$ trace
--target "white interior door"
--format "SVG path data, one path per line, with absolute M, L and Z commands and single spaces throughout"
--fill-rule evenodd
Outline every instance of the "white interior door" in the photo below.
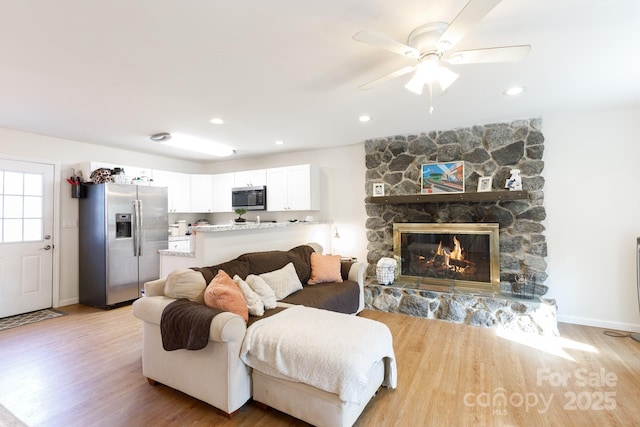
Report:
M 0 159 L 0 318 L 51 307 L 53 286 L 53 227 L 54 205 L 54 165 Z

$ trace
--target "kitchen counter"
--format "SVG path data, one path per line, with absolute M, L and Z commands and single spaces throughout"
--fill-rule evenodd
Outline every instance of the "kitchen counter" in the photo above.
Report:
M 331 221 L 317 221 L 309 222 L 301 221 L 287 222 L 253 222 L 198 226 L 194 227 L 190 247 L 186 248 L 182 247 L 177 248 L 170 245 L 169 249 L 158 251 L 161 256 L 160 269 L 160 277 L 165 277 L 170 272 L 178 268 L 184 268 L 208 266 L 218 264 L 235 258 L 243 253 L 273 250 L 287 250 L 299 245 L 315 242 L 324 247 L 326 253 L 330 252 L 332 246 Z
M 169 236 L 168 241 L 168 248 L 157 252 L 161 255 L 165 255 L 185 257 L 195 258 L 195 253 L 192 248 L 192 246 L 196 246 L 191 242 L 193 236 L 187 235 L 182 236 Z
M 215 225 L 197 226 L 194 228 L 195 232 L 207 233 L 229 231 L 264 229 L 274 228 L 291 227 L 306 225 L 329 224 L 332 222 L 326 221 L 314 221 L 310 222 L 304 221 L 298 221 L 292 222 L 288 221 L 284 222 L 260 222 L 260 223 L 248 221 L 244 223 L 223 224 Z
M 197 257 L 195 251 L 191 251 L 190 249 L 166 249 L 164 250 L 160 250 L 157 252 L 161 255 L 166 256 L 174 256 L 181 257 L 193 258 Z

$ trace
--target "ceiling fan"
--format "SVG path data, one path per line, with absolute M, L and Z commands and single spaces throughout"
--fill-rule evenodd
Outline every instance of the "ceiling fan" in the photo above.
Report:
M 443 61 L 452 65 L 465 64 L 520 61 L 527 55 L 531 47 L 530 45 L 505 46 L 461 51 L 450 51 L 454 46 L 483 18 L 502 0 L 470 0 L 450 24 L 443 22 L 431 22 L 418 27 L 409 34 L 406 45 L 379 34 L 365 31 L 360 31 L 353 36 L 354 40 L 372 45 L 417 60 L 416 64 L 412 66 L 407 66 L 359 86 L 363 90 L 367 90 L 377 85 L 395 78 L 416 71 L 405 87 L 409 90 L 421 96 L 425 84 L 429 89 L 432 98 L 433 84 L 437 82 L 444 92 L 460 75 L 442 65 Z M 432 104 L 429 112 L 433 111 Z

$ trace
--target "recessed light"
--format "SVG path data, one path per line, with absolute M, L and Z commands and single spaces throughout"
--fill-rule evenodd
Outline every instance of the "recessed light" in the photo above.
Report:
M 503 92 L 503 94 L 509 96 L 513 96 L 518 95 L 524 92 L 526 88 L 523 86 L 514 86 L 510 88 Z
M 362 122 L 369 122 L 371 119 L 371 117 L 367 115 L 362 115 L 359 117 L 359 121 Z
M 225 123 L 223 119 L 221 118 L 219 118 L 215 117 L 217 118 L 212 118 L 210 121 L 210 123 L 218 125 L 224 124 Z
M 283 145 L 284 143 L 284 141 L 280 140 L 276 140 L 275 143 L 277 145 Z

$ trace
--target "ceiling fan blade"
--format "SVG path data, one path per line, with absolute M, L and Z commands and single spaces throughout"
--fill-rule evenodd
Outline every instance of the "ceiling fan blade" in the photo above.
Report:
M 416 49 L 394 40 L 378 34 L 365 31 L 361 31 L 353 35 L 353 40 L 354 40 L 368 44 L 411 58 L 417 58 L 420 56 L 420 52 Z
M 489 63 L 502 62 L 512 62 L 519 61 L 525 58 L 531 49 L 531 45 L 520 45 L 516 46 L 510 46 L 470 50 L 454 52 L 445 59 L 448 63 L 455 64 Z
M 359 86 L 360 90 L 368 90 L 372 88 L 377 85 L 393 79 L 400 76 L 407 74 L 413 71 L 417 67 L 413 66 L 407 66 L 388 74 L 371 81 Z
M 441 36 L 438 41 L 438 46 L 441 51 L 446 51 L 455 45 L 485 16 L 502 0 L 470 0 L 466 5 L 459 13 L 451 23 L 447 29 Z

